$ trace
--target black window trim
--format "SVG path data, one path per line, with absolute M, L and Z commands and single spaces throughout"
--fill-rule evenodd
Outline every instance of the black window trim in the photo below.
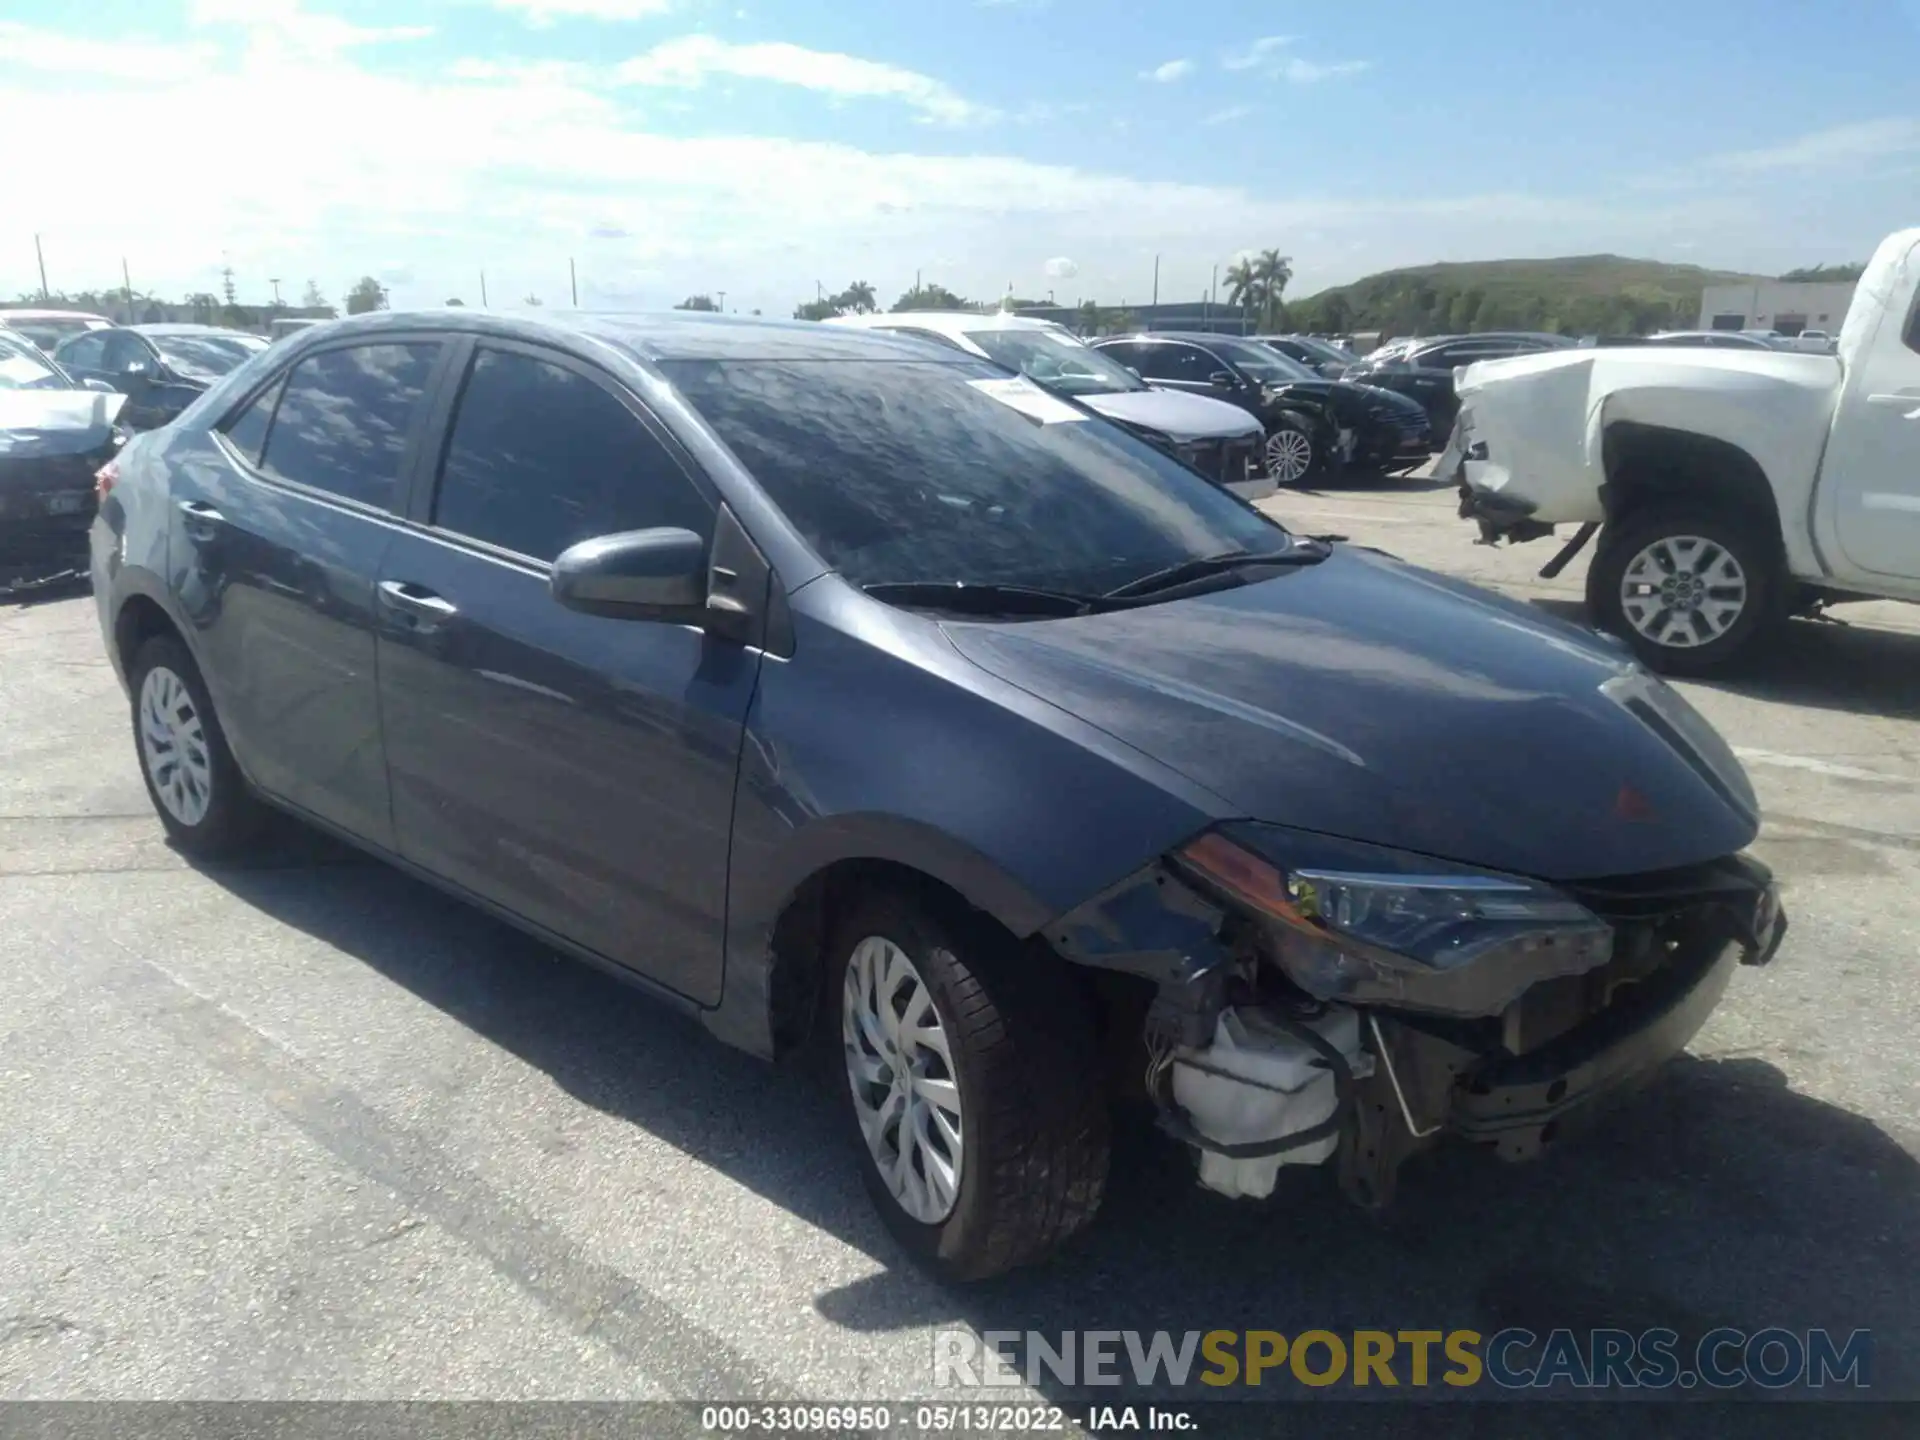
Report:
M 712 511 L 714 529 L 707 537 L 710 552 L 726 498 L 682 443 L 638 394 L 607 369 L 566 349 L 490 333 L 465 333 L 457 364 L 449 369 L 427 410 L 429 444 L 423 445 L 407 489 L 405 507 L 395 516 L 409 528 L 436 541 L 543 575 L 550 575 L 553 561 L 518 552 L 508 547 L 436 525 L 432 517 L 460 402 L 482 349 L 516 354 L 561 368 L 588 380 L 616 400 L 659 444 Z
M 220 451 L 251 481 L 352 512 L 387 521 L 402 519 L 416 482 L 420 450 L 433 432 L 428 425 L 435 416 L 454 353 L 462 348 L 457 342 L 470 337 L 446 330 L 396 330 L 365 331 L 302 349 L 250 388 L 208 426 Z M 426 384 L 423 404 L 406 439 L 394 490 L 395 506 L 378 505 L 267 472 L 263 464 L 284 395 L 286 381 L 301 364 L 322 354 L 377 345 L 434 343 L 441 348 Z M 278 387 L 258 458 L 247 458 L 227 436 L 227 427 L 258 399 Z

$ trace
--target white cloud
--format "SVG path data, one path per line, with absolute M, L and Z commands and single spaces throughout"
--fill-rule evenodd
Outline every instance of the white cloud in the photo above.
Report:
M 1298 84 L 1309 84 L 1354 75 L 1372 68 L 1372 62 L 1363 60 L 1317 62 L 1284 52 L 1296 43 L 1293 36 L 1270 36 L 1258 39 L 1238 50 L 1223 56 L 1220 63 L 1223 69 L 1231 71 L 1259 70 L 1270 78 L 1279 79 Z
M 1294 38 L 1289 36 L 1270 36 L 1255 40 L 1247 46 L 1224 57 L 1221 62 L 1224 69 L 1237 71 L 1259 68 L 1270 63 L 1275 53 L 1294 43 Z
M 125 81 L 156 81 L 199 72 L 211 64 L 218 54 L 216 47 L 200 43 L 171 43 L 127 38 L 106 40 L 55 33 L 12 22 L 0 22 L 0 61 L 7 69 Z
M 1219 125 L 1250 117 L 1256 112 L 1255 107 L 1248 105 L 1235 105 L 1214 111 L 1205 117 L 1202 123 L 1209 126 Z
M 1191 59 L 1179 58 L 1164 63 L 1147 71 L 1141 72 L 1141 78 L 1160 83 L 1173 83 L 1185 78 L 1194 73 L 1195 65 Z
M 1711 158 L 1706 162 L 1748 173 L 1817 169 L 1864 160 L 1881 159 L 1920 152 L 1920 119 L 1896 117 L 1831 127 L 1772 147 L 1731 153 Z
M 617 78 L 629 84 L 697 88 L 713 75 L 795 86 L 839 98 L 878 98 L 899 101 L 920 112 L 924 119 L 953 125 L 989 119 L 992 111 L 967 100 L 941 81 L 913 71 L 836 52 L 819 51 L 784 42 L 733 44 L 708 35 L 689 35 L 665 42 L 617 67 Z
M 426 38 L 435 33 L 431 26 L 361 27 L 331 15 L 312 13 L 301 9 L 297 0 L 192 0 L 188 13 L 190 23 L 197 27 L 238 26 L 247 32 L 253 45 L 309 54 L 334 53 L 353 47 Z
M 1321 63 L 1292 57 L 1279 66 L 1276 73 L 1282 78 L 1295 83 L 1307 84 L 1359 74 L 1371 68 L 1372 62 L 1363 60 Z
M 1047 278 L 1057 280 L 1069 279 L 1078 275 L 1080 266 L 1071 258 L 1062 256 L 1050 259 L 1045 263 L 1044 272 Z
M 495 9 L 521 15 L 530 25 L 545 28 L 562 19 L 585 19 L 606 22 L 629 22 L 667 13 L 674 8 L 675 0 L 491 0 Z

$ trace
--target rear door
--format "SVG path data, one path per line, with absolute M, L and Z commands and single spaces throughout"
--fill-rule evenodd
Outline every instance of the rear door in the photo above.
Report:
M 397 335 L 374 343 L 342 344 L 309 354 L 239 404 L 211 437 L 182 441 L 174 470 L 168 557 L 170 587 L 187 615 L 223 724 L 243 768 L 258 786 L 365 841 L 391 849 L 393 840 L 375 678 L 374 587 L 405 477 L 415 461 L 447 342 L 442 337 Z
M 551 562 L 568 545 L 599 535 L 668 525 L 714 537 L 717 505 L 702 476 L 636 396 L 605 372 L 553 350 L 489 339 L 478 344 L 465 370 L 432 494 L 415 498 L 412 526 L 389 548 L 381 574 L 380 692 L 398 845 L 405 858 L 544 928 L 705 1004 L 720 998 L 728 857 L 735 777 L 760 654 L 690 626 L 594 617 L 563 608 L 549 594 Z
M 1258 391 L 1245 384 L 1234 369 L 1218 356 L 1195 344 L 1181 341 L 1150 341 L 1140 343 L 1136 368 L 1143 378 L 1154 384 L 1236 404 L 1258 416 L 1260 412 Z
M 106 347 L 111 332 L 97 331 L 67 341 L 60 345 L 55 358 L 76 381 L 91 379 L 108 380 L 105 368 Z
M 1920 297 L 1884 309 L 1873 334 L 1850 360 L 1822 466 L 1817 509 L 1827 531 L 1853 568 L 1874 575 L 1920 582 Z M 1920 244 L 1899 262 L 1891 294 L 1910 297 L 1920 290 Z

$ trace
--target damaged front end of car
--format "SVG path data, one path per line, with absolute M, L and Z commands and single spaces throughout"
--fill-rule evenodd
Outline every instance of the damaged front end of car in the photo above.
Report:
M 1157 986 L 1145 1019 L 1146 1083 L 1162 1129 L 1198 1152 L 1200 1183 L 1231 1196 L 1269 1196 L 1281 1165 L 1333 1163 L 1344 1191 L 1368 1208 L 1388 1204 L 1403 1160 L 1448 1134 L 1487 1146 L 1505 1159 L 1532 1158 L 1610 1099 L 1629 1092 L 1685 1046 L 1718 1002 L 1735 967 L 1771 961 L 1787 925 L 1770 872 L 1743 854 L 1660 873 L 1561 886 L 1266 824 L 1239 822 L 1213 828 L 1049 925 L 1050 943 L 1074 963 L 1141 976 Z

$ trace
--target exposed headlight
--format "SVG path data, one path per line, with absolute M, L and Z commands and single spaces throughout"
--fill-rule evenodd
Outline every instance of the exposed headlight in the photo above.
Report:
M 1275 963 L 1302 989 L 1321 999 L 1383 1004 L 1464 1016 L 1496 1015 L 1529 987 L 1549 978 L 1583 973 L 1606 963 L 1612 955 L 1612 928 L 1572 898 L 1539 881 L 1485 872 L 1392 850 L 1249 824 L 1206 833 L 1177 852 L 1177 860 L 1264 927 Z

